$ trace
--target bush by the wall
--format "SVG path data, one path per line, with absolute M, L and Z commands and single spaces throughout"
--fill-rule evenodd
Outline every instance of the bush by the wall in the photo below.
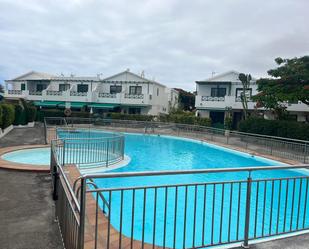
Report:
M 158 117 L 150 115 L 129 114 L 115 113 L 108 113 L 106 118 L 117 119 L 126 120 L 147 121 L 154 121 L 167 122 L 176 123 L 187 124 L 196 125 L 207 126 L 211 126 L 211 120 L 207 118 L 203 118 L 194 116 L 192 113 L 178 113 L 167 115 L 162 115 Z
M 42 122 L 44 121 L 44 117 L 65 117 L 64 110 L 62 109 L 40 109 L 42 110 L 38 110 L 36 114 L 36 120 Z M 75 117 L 88 118 L 92 116 L 89 112 L 76 111 L 72 111 L 70 118 L 71 117 Z
M 36 114 L 37 110 L 35 106 L 29 105 L 25 108 L 26 118 L 27 122 L 33 122 L 35 120 L 36 116 Z
M 240 122 L 239 125 L 239 131 L 259 134 L 266 135 L 283 137 L 297 139 L 305 140 L 309 140 L 309 124 L 294 121 L 278 120 L 267 120 L 260 118 L 250 118 Z
M 14 105 L 15 111 L 14 125 L 23 125 L 27 124 L 26 118 L 26 114 L 25 110 L 22 106 L 18 104 L 19 105 Z
M 162 122 L 168 122 L 177 123 L 194 125 L 207 126 L 211 126 L 211 119 L 207 118 L 197 117 L 190 113 L 175 113 L 177 114 L 173 114 L 161 116 L 160 115 L 159 120 Z
M 2 127 L 3 114 L 3 110 L 1 104 L 0 106 L 0 130 Z
M 9 126 L 13 124 L 15 116 L 15 109 L 13 105 L 11 104 L 2 104 L 2 127 L 3 129 L 8 127 Z
M 146 121 L 150 121 L 153 120 L 154 116 L 150 115 L 132 114 L 114 113 L 108 113 L 107 116 L 107 118 L 115 119 L 126 120 Z

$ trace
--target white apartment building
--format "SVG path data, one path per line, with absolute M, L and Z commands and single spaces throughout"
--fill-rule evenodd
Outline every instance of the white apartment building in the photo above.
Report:
M 238 77 L 240 72 L 234 71 L 230 71 L 205 80 L 196 81 L 196 87 L 197 93 L 195 105 L 197 111 L 197 115 L 203 117 L 210 117 L 213 123 L 224 123 L 224 117 L 228 111 L 233 113 L 233 123 L 236 124 L 241 119 L 242 113 L 242 105 L 240 96 L 243 90 L 242 88 L 242 84 Z M 289 114 L 294 116 L 295 120 L 303 122 L 309 121 L 309 107 L 301 102 L 296 103 L 286 103 L 287 110 Z M 247 90 L 246 94 L 248 98 L 248 108 L 250 112 L 256 109 L 256 103 L 251 100 L 251 96 L 258 94 L 256 80 L 257 79 L 253 78 L 250 85 L 250 89 Z M 257 109 L 262 112 L 266 119 L 273 119 L 274 117 L 271 111 L 267 111 L 262 108 Z
M 95 77 L 77 77 L 72 75 L 69 77 L 52 75 L 33 71 L 20 76 L 11 80 L 6 80 L 4 97 L 8 99 L 18 99 L 22 98 L 28 100 L 33 101 L 35 105 L 41 108 L 62 108 L 79 109 L 86 107 L 92 112 L 102 112 L 113 111 L 131 114 L 146 114 L 153 115 L 168 114 L 171 108 L 178 105 L 178 92 L 159 83 L 145 78 L 143 74 L 140 76 L 127 70 L 115 75 L 102 79 L 99 76 Z

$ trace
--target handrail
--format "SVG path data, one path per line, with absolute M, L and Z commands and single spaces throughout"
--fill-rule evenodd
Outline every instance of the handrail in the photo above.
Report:
M 83 118 L 67 117 L 64 119 L 69 120 L 78 120 L 97 121 L 116 122 L 130 124 L 130 123 L 147 124 L 156 125 L 162 124 L 179 126 L 190 127 L 206 129 L 208 130 L 221 132 L 224 133 L 225 129 L 216 128 L 212 127 L 196 125 L 177 123 L 169 122 L 149 121 L 128 120 L 117 119 L 113 119 L 93 118 Z M 237 134 L 245 135 L 254 136 L 273 139 L 283 140 L 295 142 L 304 143 L 309 144 L 309 141 L 305 140 L 296 139 L 283 137 L 274 136 L 258 134 L 256 133 L 249 133 L 231 130 L 229 130 L 230 133 Z
M 248 167 L 226 168 L 216 168 L 206 169 L 184 170 L 174 170 L 156 171 L 152 171 L 130 172 L 109 173 L 87 174 L 83 174 L 83 178 L 87 179 L 92 178 L 104 178 L 127 177 L 147 176 L 170 175 L 193 174 L 219 173 L 234 172 L 239 172 L 246 171 L 250 173 L 257 171 L 272 170 L 279 170 L 296 169 L 309 168 L 309 164 L 300 164 L 298 165 L 293 165 L 271 166 L 262 166 Z

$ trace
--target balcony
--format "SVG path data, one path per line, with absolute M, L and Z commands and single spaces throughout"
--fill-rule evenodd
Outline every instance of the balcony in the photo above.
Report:
M 143 99 L 144 98 L 144 94 L 133 94 L 125 93 L 124 98 L 133 99 Z
M 112 93 L 109 93 L 99 92 L 98 97 L 101 98 L 116 98 L 116 94 Z
M 225 97 L 218 97 L 206 96 L 202 96 L 201 99 L 203 101 L 225 101 Z
M 47 90 L 46 93 L 46 95 L 51 96 L 61 96 L 64 94 L 62 93 L 64 92 L 60 91 Z
M 38 96 L 42 96 L 42 91 L 29 91 L 29 95 Z
M 6 93 L 8 95 L 22 95 L 22 90 L 7 90 Z
M 70 96 L 82 96 L 80 97 L 84 96 L 87 96 L 87 92 L 80 92 L 74 91 L 70 91 Z
M 242 106 L 241 99 L 234 96 L 215 97 L 209 96 L 205 96 L 197 95 L 196 98 L 196 108 L 201 108 L 219 110 L 224 110 L 227 108 L 238 109 L 242 109 L 243 107 Z M 253 110 L 255 105 L 255 101 L 254 103 L 251 99 L 248 99 L 248 108 Z
M 68 101 L 75 102 L 82 102 L 101 103 L 114 104 L 143 106 L 150 105 L 150 95 L 144 94 L 115 93 L 109 93 L 93 91 L 91 92 L 64 91 L 47 90 L 39 91 L 41 92 L 36 91 L 20 90 L 6 90 L 4 96 L 7 98 L 23 98 L 27 100 L 38 101 L 60 101 L 64 102 Z

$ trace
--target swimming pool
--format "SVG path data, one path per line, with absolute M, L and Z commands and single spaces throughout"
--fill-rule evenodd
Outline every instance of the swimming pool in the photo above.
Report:
M 179 248 L 221 243 L 229 241 L 241 241 L 244 237 L 245 209 L 247 185 L 242 181 L 248 178 L 248 172 L 229 173 L 199 174 L 169 176 L 131 177 L 124 178 L 94 179 L 98 187 L 106 189 L 119 188 L 124 190 L 107 191 L 101 191 L 110 204 L 109 216 L 112 226 L 126 236 L 152 244 L 162 246 Z M 124 167 L 112 170 L 110 172 L 128 172 L 151 171 L 180 170 L 214 168 L 223 168 L 276 165 L 283 165 L 279 162 L 243 153 L 195 140 L 165 136 L 133 134 L 125 134 L 125 152 L 131 159 L 130 163 Z M 286 230 L 294 230 L 299 226 L 303 228 L 308 228 L 309 224 L 305 218 L 309 211 L 306 205 L 307 200 L 308 178 L 298 179 L 291 182 L 283 180 L 272 182 L 267 182 L 267 178 L 290 177 L 303 177 L 306 171 L 286 170 L 279 171 L 257 171 L 252 174 L 253 181 L 252 186 L 251 208 L 250 223 L 249 237 L 263 237 L 276 231 L 280 233 Z M 40 151 L 40 155 L 46 155 L 40 161 L 49 160 L 50 154 L 46 151 Z M 225 181 L 234 181 L 233 185 L 220 183 Z M 155 186 L 159 186 L 147 189 L 143 186 Z M 266 179 L 258 183 L 255 179 Z M 174 185 L 170 187 L 160 187 L 166 185 Z M 92 135 L 96 138 L 96 131 Z M 100 207 L 104 206 L 100 200 Z M 18 160 L 24 160 L 21 156 Z M 221 184 L 211 184 L 217 182 Z
M 110 217 L 112 226 L 126 236 L 152 244 L 174 248 L 192 247 L 193 244 L 200 245 L 222 243 L 229 241 L 238 241 L 244 238 L 245 207 L 246 201 L 246 184 L 240 182 L 247 179 L 248 172 L 232 172 L 230 173 L 200 174 L 169 176 L 136 177 L 103 179 L 95 179 L 96 184 L 101 188 L 129 188 L 122 191 L 105 191 L 104 196 L 112 206 Z M 131 162 L 125 167 L 114 170 L 111 172 L 130 172 L 199 169 L 208 168 L 226 168 L 252 166 L 283 165 L 279 162 L 254 156 L 198 141 L 164 136 L 138 135 L 127 134 L 126 139 L 126 152 L 131 158 Z M 272 183 L 266 181 L 252 183 L 252 209 L 257 211 L 252 213 L 249 237 L 259 237 L 271 234 L 275 231 L 282 232 L 287 229 L 293 230 L 299 225 L 297 220 L 303 220 L 308 210 L 298 213 L 294 211 L 298 208 L 305 205 L 305 191 L 300 191 L 300 187 L 308 183 L 301 180 L 296 180 L 292 183 L 285 181 Z M 281 170 L 279 171 L 257 171 L 252 174 L 252 180 L 283 177 L 302 177 L 305 171 Z M 280 183 L 282 188 L 279 199 L 300 199 L 295 205 L 290 202 L 283 206 L 283 201 L 272 197 L 278 194 Z M 162 186 L 181 184 L 177 187 L 163 188 L 165 187 L 136 189 L 137 186 Z M 235 184 L 223 184 L 213 185 L 212 182 L 222 182 L 235 180 Z M 309 223 L 307 221 L 301 226 L 308 227 Z M 187 187 L 182 184 L 195 184 Z M 283 220 L 284 215 L 287 221 Z M 257 229 L 252 229 L 256 225 Z
M 13 162 L 18 163 L 36 165 L 44 165 L 48 166 L 50 163 L 50 148 L 34 148 L 32 149 L 28 149 L 18 150 L 6 153 L 2 155 L 2 159 Z

